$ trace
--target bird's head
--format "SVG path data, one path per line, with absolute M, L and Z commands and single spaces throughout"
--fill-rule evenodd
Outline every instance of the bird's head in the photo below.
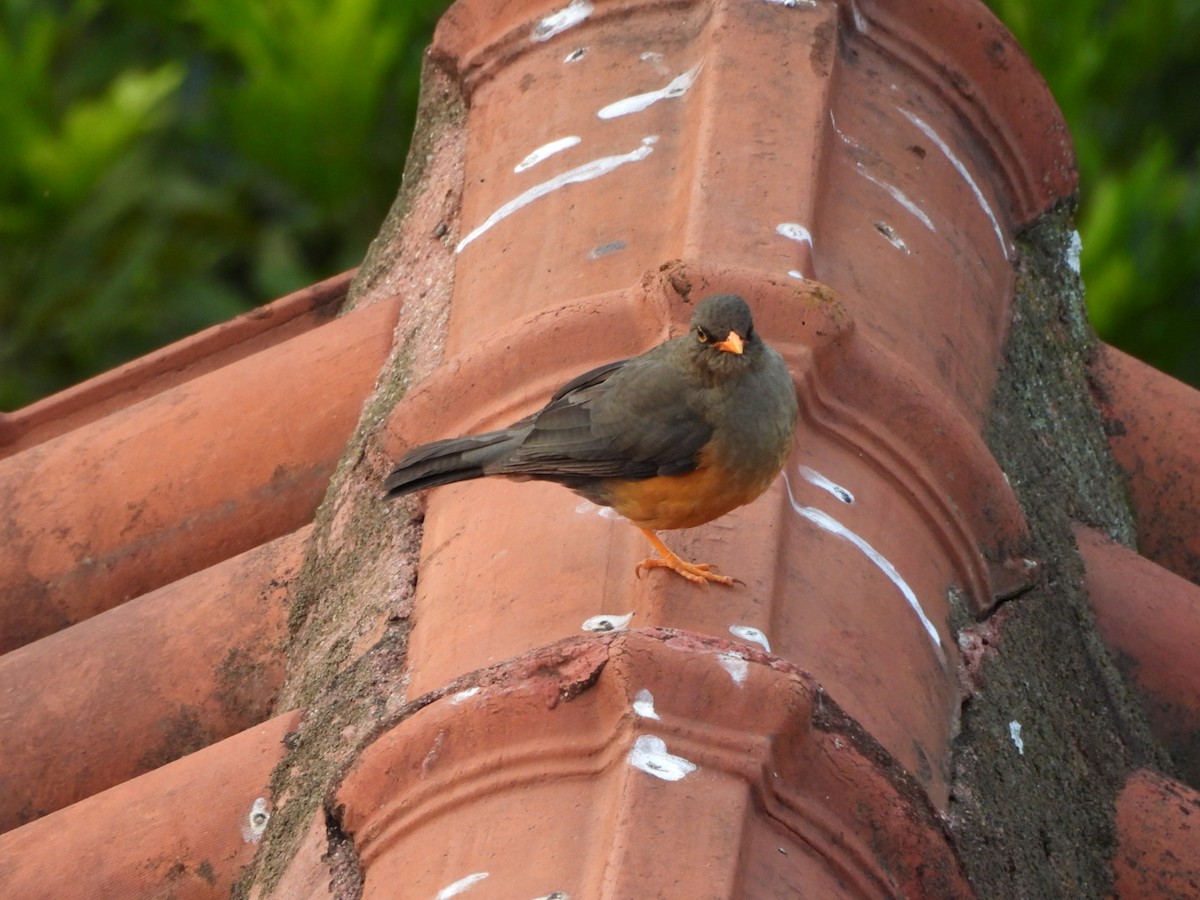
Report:
M 693 312 L 688 343 L 689 354 L 700 368 L 718 377 L 744 370 L 757 358 L 762 346 L 755 331 L 749 307 L 741 297 L 733 294 L 722 294 L 708 297 L 699 303 Z

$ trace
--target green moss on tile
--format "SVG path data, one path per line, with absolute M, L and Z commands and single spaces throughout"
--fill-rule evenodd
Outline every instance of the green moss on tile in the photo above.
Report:
M 1133 520 L 1117 469 L 1108 452 L 1101 421 L 1088 393 L 1087 368 L 1096 343 L 1084 311 L 1082 282 L 1071 264 L 1072 204 L 1065 204 L 1044 216 L 1018 243 L 1013 319 L 986 431 L 988 443 L 1012 484 L 1032 530 L 1032 552 L 1043 568 L 1033 589 L 1002 605 L 986 622 L 966 625 L 960 633 L 970 676 L 954 751 L 951 808 L 953 832 L 980 898 L 1104 896 L 1110 887 L 1109 859 L 1115 846 L 1114 800 L 1130 771 L 1143 765 L 1161 767 L 1166 761 L 1128 687 L 1097 634 L 1083 588 L 1084 569 L 1071 532 L 1072 521 L 1084 522 L 1130 544 L 1134 538 Z
M 435 225 L 457 218 L 461 143 L 462 102 L 457 86 L 445 71 L 427 61 L 417 128 L 399 196 L 355 280 L 346 309 L 398 295 L 405 301 L 397 344 L 330 481 L 326 497 L 317 512 L 307 554 L 296 580 L 289 620 L 288 672 L 275 710 L 305 709 L 304 719 L 287 740 L 287 753 L 271 778 L 272 815 L 256 858 L 234 889 L 234 897 L 271 896 L 315 820 L 324 822 L 329 864 L 339 896 L 353 896 L 361 889 L 351 843 L 333 829 L 325 802 L 332 785 L 350 763 L 365 736 L 403 709 L 405 698 L 404 670 L 422 524 L 415 501 L 384 504 L 380 486 L 389 464 L 380 441 L 387 417 L 419 375 L 416 347 L 440 346 L 453 278 L 452 245 L 445 244 Z
M 444 152 L 447 141 L 453 144 L 465 121 L 466 107 L 459 84 L 444 67 L 431 60 L 427 53 L 423 66 L 420 97 L 414 133 L 405 164 L 401 188 L 378 234 L 373 240 L 350 288 L 346 309 L 354 308 L 381 282 L 393 274 L 397 263 L 394 250 L 411 217 L 415 205 L 425 198 L 434 160 Z M 452 243 L 451 222 L 442 219 L 430 230 L 428 238 Z M 451 211 L 456 222 L 458 209 L 456 205 Z

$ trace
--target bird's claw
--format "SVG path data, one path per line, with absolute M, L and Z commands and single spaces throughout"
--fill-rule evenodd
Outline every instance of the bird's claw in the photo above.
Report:
M 710 582 L 714 582 L 725 585 L 731 585 L 742 582 L 732 577 L 718 574 L 714 571 L 717 567 L 712 565 L 700 563 L 689 563 L 679 559 L 671 560 L 654 557 L 650 557 L 641 561 L 635 568 L 636 576 L 641 578 L 644 572 L 652 568 L 668 568 L 695 584 L 703 586 Z

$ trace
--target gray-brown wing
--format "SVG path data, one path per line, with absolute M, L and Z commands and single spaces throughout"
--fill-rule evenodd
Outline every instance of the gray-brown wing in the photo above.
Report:
M 513 453 L 487 470 L 489 474 L 514 474 L 577 484 L 589 479 L 617 477 L 635 479 L 693 471 L 698 451 L 710 440 L 713 431 L 698 410 L 698 389 L 688 384 L 681 370 L 672 364 L 668 344 L 638 358 L 604 366 L 584 374 L 563 387 L 543 410 L 529 418 L 533 428 Z

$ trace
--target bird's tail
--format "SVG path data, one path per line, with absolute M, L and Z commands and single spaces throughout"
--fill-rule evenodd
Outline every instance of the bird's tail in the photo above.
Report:
M 523 435 L 510 429 L 476 435 L 437 441 L 416 448 L 404 456 L 384 482 L 385 499 L 391 499 L 436 486 L 483 477 L 488 465 L 505 457 L 518 446 Z

